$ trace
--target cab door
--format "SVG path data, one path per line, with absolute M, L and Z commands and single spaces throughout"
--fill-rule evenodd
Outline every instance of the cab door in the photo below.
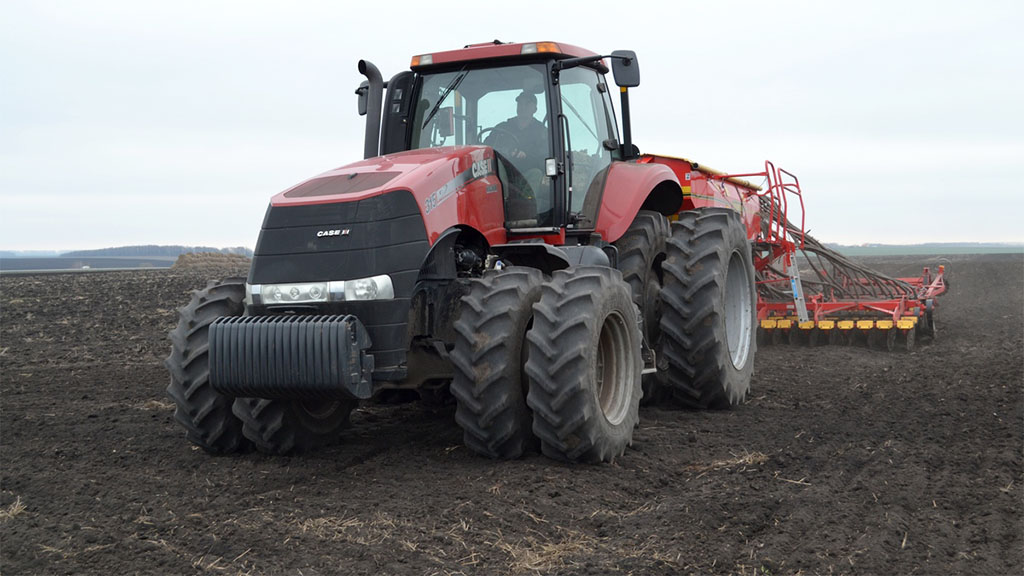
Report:
M 592 228 L 596 222 L 601 193 L 608 170 L 618 149 L 618 136 L 608 88 L 603 75 L 592 69 L 584 67 L 577 67 L 561 71 L 559 79 L 560 120 L 564 135 L 562 143 L 567 177 L 565 182 L 570 222 L 581 228 Z

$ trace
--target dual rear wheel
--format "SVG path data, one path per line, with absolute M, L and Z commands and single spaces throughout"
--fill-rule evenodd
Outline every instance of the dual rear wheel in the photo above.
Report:
M 722 208 L 704 208 L 679 214 L 677 221 L 670 226 L 666 218 L 657 212 L 641 211 L 625 234 L 616 244 L 620 254 L 619 268 L 631 286 L 633 299 L 641 311 L 644 322 L 644 335 L 657 360 L 657 372 L 644 381 L 645 402 L 658 402 L 668 397 L 685 406 L 693 408 L 725 408 L 742 402 L 749 389 L 756 343 L 756 294 L 751 250 L 742 219 L 735 211 Z
M 631 443 L 641 397 L 671 398 L 692 408 L 727 408 L 743 401 L 749 389 L 756 346 L 756 296 L 751 250 L 741 218 L 731 210 L 710 208 L 682 214 L 673 226 L 660 214 L 643 210 L 619 242 L 619 270 L 599 267 L 578 267 L 556 272 L 548 281 L 536 270 L 512 268 L 489 272 L 472 286 L 456 325 L 457 339 L 452 356 L 457 372 L 451 388 L 458 402 L 457 416 L 467 446 L 479 454 L 493 458 L 516 458 L 539 442 L 543 454 L 559 459 L 588 462 L 613 461 Z M 657 355 L 657 373 L 642 382 L 641 344 L 644 338 Z
M 588 462 L 613 461 L 631 443 L 641 395 L 641 337 L 636 309 L 628 285 L 617 270 L 603 267 L 579 267 L 555 272 L 549 280 L 534 269 L 515 268 L 489 272 L 475 282 L 463 301 L 463 310 L 455 325 L 457 337 L 452 359 L 457 371 L 451 389 L 458 402 L 456 418 L 463 430 L 465 443 L 476 453 L 493 458 L 516 458 L 537 445 L 545 455 L 562 460 Z
M 665 279 L 662 293 L 662 347 L 666 370 L 666 378 L 677 401 L 691 408 L 727 408 L 742 402 L 749 390 L 756 344 L 756 294 L 751 249 L 742 220 L 736 212 L 722 208 L 707 208 L 682 213 L 672 227 L 672 235 L 666 242 L 666 259 L 663 265 Z

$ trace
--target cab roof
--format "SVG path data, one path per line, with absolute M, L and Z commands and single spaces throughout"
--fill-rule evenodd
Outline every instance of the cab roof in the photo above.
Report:
M 412 58 L 411 68 L 417 71 L 431 67 L 478 61 L 520 58 L 535 58 L 541 54 L 547 54 L 554 58 L 571 58 L 596 56 L 600 54 L 572 45 L 547 41 L 523 43 L 504 43 L 496 40 L 488 43 L 468 45 L 461 49 L 429 53 L 417 55 Z M 606 64 L 601 61 L 595 65 L 603 74 L 608 71 Z

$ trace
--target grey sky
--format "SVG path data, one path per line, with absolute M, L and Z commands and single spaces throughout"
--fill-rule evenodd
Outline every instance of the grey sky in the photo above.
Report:
M 559 40 L 601 52 L 630 48 L 639 54 L 642 84 L 631 92 L 635 141 L 643 151 L 683 156 L 725 171 L 760 171 L 766 158 L 798 174 L 804 187 L 810 231 L 825 242 L 1024 241 L 1024 202 L 1016 179 L 1024 161 L 1024 38 L 1024 2 L 888 2 L 587 2 L 570 9 L 567 3 L 524 1 L 500 4 L 437 2 L 343 3 L 335 2 L 5 2 L 0 20 L 0 249 L 76 249 L 131 244 L 254 245 L 268 200 L 275 193 L 310 176 L 361 158 L 363 123 L 355 111 L 356 63 L 361 57 L 376 63 L 386 78 L 408 66 L 410 56 L 485 41 Z

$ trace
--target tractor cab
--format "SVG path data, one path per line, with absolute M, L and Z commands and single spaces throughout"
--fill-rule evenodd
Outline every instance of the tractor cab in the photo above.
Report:
M 373 77 L 360 88 L 360 112 L 368 111 L 366 157 L 417 149 L 457 146 L 488 146 L 494 150 L 495 167 L 503 188 L 506 227 L 510 233 L 532 233 L 566 228 L 593 229 L 605 178 L 612 162 L 628 156 L 619 135 L 602 56 L 561 43 L 502 44 L 498 42 L 468 46 L 461 50 L 415 56 L 410 69 L 390 79 L 382 106 L 366 106 L 366 97 L 374 92 Z M 373 117 L 374 110 L 384 108 L 380 121 Z M 631 73 L 637 70 L 633 55 Z

